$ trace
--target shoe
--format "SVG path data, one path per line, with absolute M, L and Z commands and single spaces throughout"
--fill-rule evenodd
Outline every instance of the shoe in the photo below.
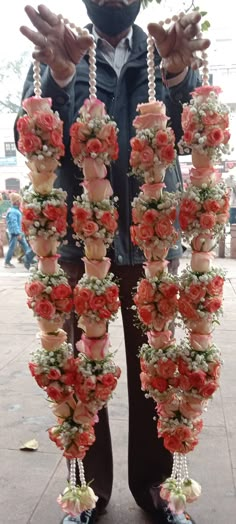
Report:
M 5 263 L 4 266 L 6 268 L 15 268 L 15 265 L 9 262 L 10 263 Z
M 195 522 L 190 515 L 186 512 L 179 514 L 175 514 L 170 510 L 166 507 L 162 507 L 155 512 L 155 518 L 154 522 L 157 524 L 196 524 Z
M 71 515 L 67 515 L 67 516 L 63 518 L 60 524 L 69 524 L 73 523 L 78 524 L 95 524 L 96 520 L 96 514 L 95 510 L 87 510 L 80 515 L 76 517 L 72 517 Z

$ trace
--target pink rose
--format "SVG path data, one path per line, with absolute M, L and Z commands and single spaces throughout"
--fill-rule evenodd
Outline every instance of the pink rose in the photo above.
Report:
M 50 98 L 44 98 L 33 96 L 32 97 L 25 99 L 22 103 L 23 108 L 27 111 L 28 115 L 33 116 L 37 111 L 44 112 L 49 112 L 51 111 L 52 99 Z
M 50 301 L 46 299 L 42 299 L 37 301 L 34 307 L 34 310 L 35 314 L 47 320 L 51 320 L 55 316 L 56 310 L 54 306 Z
M 217 224 L 221 224 L 223 225 L 227 223 L 229 217 L 228 213 L 220 213 L 216 215 L 216 220 Z
M 202 385 L 202 386 L 199 391 L 200 394 L 205 398 L 211 398 L 212 396 L 218 388 L 219 386 L 218 382 L 214 381 L 209 381 Z
M 203 153 L 199 151 L 193 147 L 192 152 L 192 162 L 193 166 L 197 168 L 201 168 L 212 167 L 213 162 L 212 161 L 212 160 L 208 155 Z
M 80 114 L 81 114 L 87 118 L 88 114 L 91 119 L 97 118 L 100 119 L 104 117 L 106 114 L 105 104 L 98 99 L 96 98 L 93 98 L 89 99 L 85 99 L 84 104 L 80 110 Z
M 203 184 L 206 184 L 208 186 L 214 186 L 220 181 L 221 177 L 221 173 L 217 172 L 214 168 L 214 167 L 209 166 L 211 167 L 196 168 L 196 169 L 192 168 L 190 172 L 190 179 L 192 184 L 197 187 L 202 187 Z
M 204 305 L 205 309 L 211 313 L 218 311 L 222 304 L 222 297 L 220 296 L 216 296 L 206 299 Z
M 162 245 L 161 241 L 158 245 L 153 245 L 147 246 L 143 249 L 145 257 L 148 261 L 148 262 L 155 261 L 163 261 L 163 259 L 165 259 L 168 252 L 168 248 L 162 246 Z
M 157 332 L 155 331 L 151 331 L 147 332 L 148 341 L 150 345 L 151 346 L 156 349 L 159 349 L 167 347 L 175 342 L 176 341 L 172 339 L 172 335 L 173 336 L 171 331 L 167 330 L 168 331 Z
M 190 383 L 192 387 L 198 390 L 205 385 L 206 379 L 206 373 L 204 372 L 205 371 L 199 370 L 191 373 L 189 376 Z
M 203 229 L 207 229 L 211 230 L 212 229 L 216 222 L 215 215 L 212 213 L 205 213 L 207 212 L 200 214 L 200 227 Z
M 162 193 L 162 189 L 166 186 L 165 185 L 164 183 L 159 183 L 155 184 L 145 184 L 141 186 L 141 190 L 143 191 L 145 197 L 146 197 L 149 199 L 154 199 L 156 200 L 160 198 Z M 157 211 L 155 210 L 148 210 L 151 211 Z M 148 212 L 147 210 L 146 214 Z
M 200 234 L 193 238 L 191 244 L 193 251 L 195 251 L 202 252 L 200 251 L 208 252 L 214 249 L 215 245 L 216 245 L 216 241 L 212 235 L 203 233 L 200 233 Z
M 145 273 L 146 278 L 151 278 L 155 276 L 158 276 L 164 272 L 166 272 L 167 271 L 168 261 L 164 260 L 156 260 L 158 261 L 147 262 L 143 265 Z
M 202 273 L 209 272 L 211 267 L 212 254 L 209 252 L 193 252 L 192 255 L 191 261 L 191 265 L 192 271 Z
M 83 162 L 83 172 L 85 180 L 103 179 L 106 177 L 107 173 L 107 169 L 105 165 L 101 159 L 99 158 L 94 159 L 90 157 L 86 157 Z
M 161 101 L 150 101 L 152 102 L 142 103 L 137 105 L 137 111 L 139 111 L 141 115 L 146 114 L 151 114 L 166 115 L 166 108 L 165 104 Z
M 53 381 L 60 379 L 61 375 L 61 373 L 59 369 L 51 367 L 47 376 L 48 379 L 51 380 L 55 380 Z
M 51 192 L 53 188 L 54 183 L 57 177 L 55 173 L 51 172 L 42 172 L 42 173 L 35 171 L 29 171 L 28 175 L 32 183 L 33 188 L 35 192 L 45 195 Z
M 143 150 L 140 153 L 140 164 L 142 164 L 143 165 L 146 170 L 147 168 L 152 166 L 154 158 L 154 153 L 153 149 L 149 146 L 145 146 Z
M 60 317 L 56 317 L 56 318 L 52 320 L 48 320 L 44 318 L 37 318 L 38 325 L 42 332 L 49 333 L 53 333 L 55 332 L 62 327 L 64 323 L 64 319 Z
M 177 364 L 171 359 L 168 359 L 165 361 L 161 359 L 158 362 L 158 371 L 163 378 L 167 379 L 173 377 L 175 373 L 177 368 Z
M 200 320 L 194 320 L 196 319 L 191 320 L 189 319 L 187 323 L 187 326 L 190 331 L 195 334 L 201 334 L 205 335 L 210 334 L 213 330 L 212 319 L 210 315 L 208 317 Z
M 98 321 L 100 322 L 90 320 L 89 318 L 83 315 L 82 315 L 79 320 L 78 326 L 84 331 L 87 337 L 92 338 L 99 338 L 104 336 L 107 330 L 107 321 L 105 320 Z
M 217 86 L 205 85 L 206 86 L 201 86 L 194 89 L 195 90 L 191 93 L 193 97 L 193 98 L 197 98 L 201 100 L 200 96 L 201 97 L 204 97 L 204 100 L 209 97 L 210 93 L 214 93 L 217 95 L 221 93 L 222 93 L 222 91 L 221 87 Z
M 50 295 L 51 300 L 55 301 L 56 300 L 62 300 L 71 296 L 72 294 L 72 290 L 70 285 L 66 283 L 67 284 L 62 283 L 53 287 L 51 292 Z
M 183 416 L 189 419 L 199 417 L 203 412 L 205 405 L 205 403 L 196 398 L 193 398 L 192 402 L 188 401 L 188 396 L 187 394 L 185 399 L 185 395 L 183 395 L 179 410 Z
M 145 114 L 137 115 L 133 122 L 133 126 L 138 130 L 147 129 L 151 128 L 156 127 L 159 129 L 166 129 L 167 122 L 168 118 L 163 114 L 147 113 Z
M 166 163 L 167 164 L 171 164 L 174 160 L 176 156 L 176 152 L 174 147 L 172 144 L 168 144 L 168 145 L 161 147 L 160 151 L 159 152 L 159 156 L 161 161 Z
M 102 201 L 102 200 L 110 198 L 113 194 L 113 191 L 111 185 L 109 181 L 105 179 L 98 179 L 91 181 L 87 181 L 87 180 L 83 183 L 82 184 L 88 194 L 89 199 L 94 202 Z
M 109 349 L 111 345 L 109 335 L 107 332 L 102 338 L 93 339 L 88 337 L 84 334 L 82 334 L 81 339 L 76 345 L 77 350 L 85 354 L 89 359 L 96 360 L 100 360 L 104 359 L 107 354 L 109 353 Z
M 72 396 L 65 401 L 59 404 L 53 404 L 52 407 L 52 411 L 55 416 L 62 419 L 66 419 L 70 417 L 71 415 L 71 409 L 73 412 L 76 407 L 76 403 Z
M 207 334 L 191 333 L 190 336 L 190 343 L 192 348 L 197 351 L 205 351 L 211 347 L 212 343 L 212 336 L 211 334 Z
M 88 220 L 84 223 L 83 228 L 83 233 L 85 237 L 90 237 L 94 235 L 94 234 L 98 232 L 99 228 L 96 222 L 95 222 L 91 220 Z
M 173 234 L 174 230 L 174 229 L 171 222 L 169 218 L 165 216 L 166 217 L 161 218 L 156 222 L 155 227 L 155 231 L 159 238 L 160 237 L 161 239 L 166 238 L 167 238 Z
M 206 135 L 207 136 L 207 140 L 206 144 L 211 147 L 215 147 L 219 145 L 224 142 L 224 134 L 221 128 L 219 127 L 213 126 L 215 127 L 210 128 Z
M 54 158 L 50 157 L 45 157 L 42 159 L 35 158 L 31 161 L 26 162 L 27 167 L 34 173 L 34 172 L 40 174 L 45 174 L 46 176 L 47 172 L 51 176 L 53 172 L 54 172 L 58 165 L 58 160 Z
M 218 361 L 214 361 L 216 362 L 212 362 L 208 363 L 208 373 L 214 380 L 218 380 L 220 377 L 221 367 L 221 363 Z
M 39 257 L 38 264 L 38 269 L 43 273 L 49 275 L 51 275 L 58 272 L 59 271 L 59 267 L 58 262 L 59 255 L 53 255 L 55 256 L 47 257 Z
M 96 239 L 89 238 L 85 239 L 85 254 L 88 259 L 101 261 L 99 260 L 103 259 L 106 255 L 106 248 L 102 239 Z
M 43 348 L 48 351 L 55 351 L 59 349 L 63 343 L 67 341 L 67 336 L 66 332 L 62 329 L 57 329 L 59 330 L 54 333 L 48 333 L 42 332 L 40 333 L 41 343 Z
M 216 275 L 207 285 L 207 290 L 210 295 L 217 295 L 222 294 L 224 283 L 224 278 L 219 275 Z
M 187 292 L 187 295 L 191 302 L 196 303 L 200 302 L 201 299 L 205 297 L 206 293 L 206 288 L 201 284 L 197 284 L 191 283 Z
M 144 303 L 153 302 L 155 294 L 155 289 L 151 283 L 146 279 L 142 279 L 139 283 L 137 288 L 137 292 L 138 298 L 141 303 Z
M 38 281 L 31 281 L 33 282 L 26 283 L 25 286 L 25 290 L 28 296 L 31 297 L 35 297 L 39 295 L 45 290 L 45 286 L 42 282 Z
M 85 267 L 85 271 L 86 275 L 91 276 L 93 276 L 99 279 L 104 279 L 107 275 L 108 272 L 110 268 L 111 262 L 109 258 L 104 258 L 104 259 L 100 261 L 96 260 L 90 260 L 85 257 L 82 259 L 84 263 Z
M 56 255 L 59 244 L 59 242 L 53 238 L 46 239 L 46 238 L 37 236 L 39 237 L 34 238 L 30 238 L 30 244 L 35 254 L 41 257 L 49 257 L 55 255 Z
M 56 402 L 58 402 L 62 401 L 62 398 L 64 401 L 63 394 L 64 396 L 64 391 L 63 387 L 59 382 L 55 381 L 56 382 L 51 382 L 51 384 L 47 386 L 46 390 L 48 397 Z
M 75 423 L 80 424 L 91 424 L 92 420 L 93 421 L 95 414 L 92 410 L 91 412 L 88 407 L 83 403 L 79 401 L 76 406 L 73 415 L 73 419 Z

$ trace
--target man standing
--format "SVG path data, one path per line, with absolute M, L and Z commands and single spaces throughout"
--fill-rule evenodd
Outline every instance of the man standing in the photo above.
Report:
M 151 399 L 146 400 L 141 390 L 139 376 L 140 371 L 137 357 L 138 349 L 144 341 L 142 334 L 135 326 L 131 309 L 133 288 L 142 274 L 143 257 L 140 251 L 131 244 L 129 230 L 131 223 L 131 202 L 139 191 L 139 184 L 135 177 L 127 177 L 130 149 L 130 139 L 134 134 L 132 123 L 136 113 L 137 104 L 148 101 L 147 64 L 147 36 L 134 22 L 140 10 L 141 0 L 84 0 L 91 23 L 88 27 L 97 44 L 97 97 L 105 103 L 107 111 L 115 120 L 119 129 L 119 158 L 110 170 L 109 177 L 115 194 L 119 199 L 119 235 L 115 238 L 114 249 L 109 255 L 112 259 L 112 271 L 120 280 L 120 293 L 126 351 L 129 401 L 129 487 L 138 505 L 153 516 L 153 522 L 160 524 L 191 524 L 190 516 L 183 514 L 175 517 L 161 505 L 158 495 L 158 486 L 171 472 L 172 456 L 163 446 L 162 440 L 157 438 L 154 417 L 154 404 Z M 60 22 L 59 18 L 41 4 L 37 10 L 27 5 L 26 12 L 37 31 L 22 26 L 21 33 L 37 46 L 32 56 L 42 63 L 42 96 L 52 98 L 54 110 L 58 111 L 64 123 L 64 139 L 66 154 L 61 163 L 56 184 L 68 192 L 68 207 L 71 208 L 73 199 L 81 192 L 80 183 L 83 175 L 73 163 L 69 148 L 69 128 L 78 115 L 78 111 L 89 94 L 88 76 L 89 68 L 87 51 L 92 41 L 90 36 L 77 37 Z M 156 69 L 156 97 L 164 102 L 178 141 L 181 135 L 181 113 L 182 103 L 188 101 L 191 92 L 199 83 L 198 74 L 193 71 L 202 64 L 194 52 L 208 48 L 209 41 L 197 38 L 200 16 L 197 12 L 181 17 L 167 32 L 158 24 L 149 24 L 149 30 L 155 40 L 158 51 L 155 55 Z M 99 498 L 96 510 L 96 516 L 103 512 L 109 501 L 112 488 L 112 451 L 107 411 L 103 409 L 99 414 L 99 422 L 96 426 L 96 441 L 87 454 L 84 462 L 87 480 L 94 479 L 93 488 Z M 69 276 L 71 285 L 75 285 L 84 272 L 81 261 L 82 251 L 76 245 L 69 227 L 67 242 L 61 249 L 61 264 Z M 176 191 L 181 180 L 178 164 L 168 176 L 168 191 Z M 81 334 L 77 326 L 77 319 L 73 316 L 67 326 L 70 341 L 75 344 Z M 24 86 L 23 99 L 33 95 L 33 73 L 31 68 Z M 80 519 L 63 518 L 64 524 L 71 522 L 94 522 L 95 514 L 83 514 Z M 181 249 L 180 245 L 177 251 L 171 253 L 173 271 L 177 267 Z M 68 221 L 71 225 L 71 214 Z

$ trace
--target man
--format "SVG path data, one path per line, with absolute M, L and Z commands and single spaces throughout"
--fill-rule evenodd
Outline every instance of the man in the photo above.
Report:
M 158 495 L 158 485 L 171 473 L 172 457 L 164 448 L 162 440 L 157 438 L 154 420 L 154 404 L 152 400 L 146 400 L 140 388 L 138 355 L 138 349 L 146 339 L 135 326 L 131 310 L 133 289 L 142 274 L 143 255 L 130 241 L 129 229 L 131 222 L 131 202 L 140 189 L 136 178 L 127 176 L 130 150 L 130 139 L 134 132 L 132 126 L 137 104 L 148 101 L 146 54 L 147 56 L 146 34 L 134 22 L 140 9 L 141 0 L 84 0 L 92 25 L 87 26 L 97 42 L 97 97 L 105 103 L 107 111 L 116 120 L 119 130 L 120 155 L 109 174 L 115 195 L 119 197 L 119 236 L 115 239 L 114 250 L 109 255 L 112 259 L 112 270 L 120 280 L 120 292 L 126 349 L 129 402 L 129 487 L 138 505 L 153 516 L 153 522 L 160 524 L 171 522 L 177 524 L 192 524 L 188 515 L 174 516 L 161 505 Z M 69 209 L 74 198 L 80 191 L 81 172 L 73 163 L 69 149 L 69 129 L 85 99 L 89 97 L 88 74 L 89 70 L 87 50 L 91 43 L 91 36 L 75 37 L 59 20 L 57 16 L 40 4 L 37 11 L 30 6 L 26 6 L 26 12 L 37 31 L 22 26 L 21 32 L 37 46 L 32 56 L 42 63 L 42 96 L 53 98 L 53 109 L 58 111 L 64 123 L 64 136 L 66 155 L 58 172 L 57 185 L 67 191 Z M 181 135 L 181 104 L 189 99 L 189 94 L 198 83 L 198 74 L 193 72 L 202 64 L 194 52 L 208 48 L 209 41 L 196 38 L 200 16 L 197 12 L 182 17 L 168 32 L 156 24 L 150 24 L 149 31 L 155 39 L 158 52 L 155 57 L 157 67 L 163 57 L 163 74 L 156 66 L 156 80 L 157 98 L 165 102 L 178 141 Z M 97 515 L 103 511 L 110 498 L 112 486 L 112 452 L 107 412 L 104 408 L 99 414 L 100 421 L 96 426 L 96 442 L 89 451 L 84 461 L 87 481 L 94 479 L 93 488 L 99 498 L 96 509 Z M 68 234 L 68 244 L 61 248 L 61 264 L 70 277 L 70 282 L 73 286 L 83 274 L 83 267 L 80 260 L 83 251 L 76 247 L 70 230 Z M 66 327 L 73 345 L 81 336 L 74 317 Z M 168 190 L 176 191 L 181 178 L 178 166 L 169 177 Z M 23 98 L 33 95 L 32 67 L 24 85 Z M 176 269 L 181 251 L 180 245 L 178 250 L 171 253 L 169 258 L 174 258 L 172 270 Z M 84 514 L 77 522 L 94 522 L 94 515 Z M 71 517 L 65 517 L 64 524 L 75 521 Z
M 22 214 L 20 208 L 22 201 L 21 196 L 17 193 L 12 192 L 10 195 L 11 206 L 8 210 L 6 216 L 6 223 L 9 236 L 9 247 L 6 255 L 4 267 L 10 269 L 16 267 L 10 262 L 13 256 L 18 242 L 23 250 L 24 256 L 24 260 L 23 258 L 25 268 L 29 269 L 34 257 L 34 253 L 28 244 L 24 234 L 23 234 L 21 225 L 22 219 Z

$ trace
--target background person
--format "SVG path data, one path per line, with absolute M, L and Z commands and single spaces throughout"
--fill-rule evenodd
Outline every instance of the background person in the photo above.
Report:
M 10 195 L 11 206 L 8 210 L 6 214 L 6 224 L 9 236 L 9 247 L 5 259 L 4 268 L 14 268 L 15 266 L 10 262 L 13 256 L 18 242 L 19 243 L 24 253 L 24 264 L 26 269 L 29 269 L 34 257 L 34 253 L 30 247 L 28 243 L 22 230 L 21 224 L 22 220 L 22 214 L 20 208 L 22 200 L 21 196 L 17 193 L 12 192 Z

